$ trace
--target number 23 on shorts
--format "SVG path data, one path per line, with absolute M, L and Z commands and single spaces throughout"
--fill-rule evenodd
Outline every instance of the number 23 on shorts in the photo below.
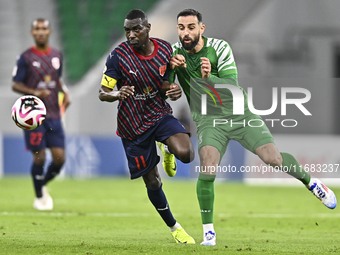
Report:
M 36 146 L 40 145 L 43 135 L 43 133 L 41 132 L 33 132 L 31 133 L 30 134 L 30 143 L 32 146 Z

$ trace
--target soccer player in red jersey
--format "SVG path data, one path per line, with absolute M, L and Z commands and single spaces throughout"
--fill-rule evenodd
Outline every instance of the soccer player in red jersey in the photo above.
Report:
M 27 95 L 33 95 L 39 97 L 44 103 L 47 109 L 46 118 L 42 125 L 35 129 L 30 131 L 24 131 L 25 139 L 27 148 L 32 152 L 33 158 L 33 163 L 31 170 L 36 197 L 32 206 L 38 210 L 53 210 L 53 200 L 46 190 L 45 185 L 57 175 L 58 175 L 65 161 L 65 147 L 64 142 L 65 138 L 61 120 L 60 108 L 58 98 L 59 91 L 64 92 L 64 97 L 62 107 L 67 107 L 70 103 L 69 95 L 66 87 L 61 80 L 62 70 L 62 54 L 57 50 L 49 46 L 50 25 L 48 20 L 40 18 L 33 21 L 31 25 L 31 34 L 34 38 L 35 44 L 20 55 L 14 68 L 13 73 L 13 78 L 12 89 L 16 92 Z M 46 148 L 50 149 L 52 154 L 53 160 L 44 175 L 45 153 Z
M 177 243 L 195 243 L 194 239 L 186 233 L 179 223 L 174 219 L 163 191 L 161 179 L 157 169 L 159 159 L 156 148 L 156 141 L 166 144 L 171 152 L 180 160 L 185 163 L 192 161 L 194 156 L 193 146 L 187 132 L 177 119 L 173 117 L 170 105 L 164 99 L 165 95 L 174 101 L 181 96 L 181 90 L 179 86 L 174 84 L 170 86 L 168 81 L 169 63 L 172 53 L 171 45 L 167 42 L 157 38 L 149 38 L 149 32 L 151 27 L 144 12 L 140 10 L 132 10 L 125 16 L 124 27 L 127 40 L 115 48 L 109 55 L 107 59 L 99 93 L 100 100 L 110 102 L 119 100 L 117 122 L 117 134 L 121 137 L 128 163 L 131 179 L 142 177 L 146 186 L 149 199 L 169 228 L 174 238 Z M 113 90 L 116 85 L 119 90 Z

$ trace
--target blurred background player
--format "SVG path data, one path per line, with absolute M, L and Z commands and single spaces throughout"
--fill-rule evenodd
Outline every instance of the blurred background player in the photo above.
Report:
M 208 105 L 212 111 L 205 115 L 201 115 L 201 96 L 208 88 L 213 88 L 214 84 L 230 84 L 239 87 L 237 79 L 237 70 L 232 51 L 228 43 L 222 40 L 202 36 L 206 26 L 202 23 L 202 15 L 194 9 L 185 9 L 177 15 L 177 26 L 180 42 L 173 45 L 174 53 L 170 63 L 187 98 L 195 122 L 197 126 L 197 134 L 199 141 L 198 147 L 201 167 L 203 169 L 216 169 L 227 148 L 230 139 L 236 140 L 245 148 L 259 156 L 266 164 L 279 167 L 288 167 L 290 175 L 301 181 L 324 205 L 331 209 L 335 208 L 337 202 L 334 193 L 317 179 L 310 176 L 301 166 L 293 156 L 287 153 L 280 153 L 268 128 L 264 125 L 260 127 L 252 127 L 248 125 L 237 125 L 236 123 L 247 123 L 252 119 L 261 119 L 261 117 L 251 113 L 245 104 L 245 115 L 233 115 L 231 93 L 218 93 L 224 106 L 217 107 L 213 104 Z M 197 183 L 197 196 L 200 208 L 203 227 L 203 240 L 202 245 L 216 245 L 216 236 L 213 223 L 214 187 L 216 171 L 201 171 Z M 225 119 L 232 120 L 235 125 L 223 125 L 213 126 L 213 119 Z M 242 89 L 244 97 L 248 97 Z M 175 78 L 171 75 L 170 82 Z
M 33 158 L 33 162 L 31 170 L 36 197 L 32 206 L 38 210 L 53 210 L 53 201 L 45 186 L 51 180 L 59 173 L 65 161 L 65 138 L 61 120 L 60 107 L 58 99 L 58 94 L 60 90 L 64 95 L 62 105 L 63 108 L 67 108 L 70 103 L 69 95 L 66 87 L 61 80 L 62 70 L 62 54 L 57 50 L 49 46 L 50 25 L 48 20 L 42 18 L 38 18 L 31 23 L 31 34 L 34 38 L 35 44 L 20 55 L 13 71 L 13 78 L 12 89 L 21 94 L 38 96 L 43 101 L 47 109 L 46 118 L 42 125 L 34 130 L 28 131 L 24 131 L 26 146 L 32 152 Z M 45 148 L 49 148 L 52 154 L 53 159 L 45 174 L 44 173 L 45 156 L 46 158 Z
M 172 49 L 170 44 L 158 38 L 149 38 L 150 25 L 146 15 L 143 11 L 134 9 L 127 14 L 124 21 L 124 27 L 127 40 L 114 49 L 107 58 L 99 95 L 101 101 L 113 102 L 119 99 L 117 122 L 117 133 L 121 138 L 128 162 L 131 179 L 142 177 L 147 189 L 149 199 L 171 231 L 172 235 L 177 243 L 195 244 L 194 239 L 188 235 L 178 222 L 174 219 L 163 191 L 161 179 L 157 169 L 159 158 L 156 147 L 156 141 L 165 143 L 182 162 L 187 163 L 193 160 L 194 155 L 193 146 L 187 132 L 176 118 L 172 117 L 172 110 L 170 106 L 163 98 L 167 96 L 174 101 L 181 96 L 181 88 L 177 85 L 170 85 L 168 81 L 168 64 L 172 54 Z M 119 90 L 113 90 L 116 85 Z

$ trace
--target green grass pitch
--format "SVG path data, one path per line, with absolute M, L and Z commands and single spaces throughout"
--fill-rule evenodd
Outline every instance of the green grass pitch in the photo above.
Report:
M 217 245 L 213 247 L 199 246 L 202 239 L 202 230 L 195 188 L 196 180 L 163 179 L 163 187 L 175 218 L 196 241 L 195 245 L 176 244 L 167 227 L 148 200 L 145 187 L 141 179 L 116 178 L 81 180 L 67 179 L 54 181 L 49 185 L 50 193 L 54 199 L 55 209 L 50 212 L 40 212 L 33 209 L 33 190 L 31 180 L 27 177 L 13 178 L 0 179 L 0 254 L 169 254 L 340 254 L 340 217 L 339 208 L 332 210 L 328 209 L 303 187 L 289 187 L 249 186 L 239 183 L 217 182 L 215 186 L 215 229 L 217 233 Z M 334 192 L 340 197 L 340 188 L 333 188 Z

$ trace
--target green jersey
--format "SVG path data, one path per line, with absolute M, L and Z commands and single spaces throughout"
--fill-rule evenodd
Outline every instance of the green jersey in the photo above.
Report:
M 239 116 L 233 116 L 233 96 L 230 90 L 225 88 L 216 88 L 214 84 L 226 84 L 235 86 L 242 92 L 244 101 L 244 111 L 246 115 L 249 111 L 247 105 L 247 96 L 244 90 L 238 85 L 237 76 L 237 70 L 232 51 L 228 43 L 223 40 L 212 38 L 203 37 L 205 41 L 204 46 L 199 52 L 192 54 L 187 52 L 182 46 L 180 41 L 173 45 L 173 55 L 181 54 L 185 57 L 187 68 L 179 67 L 171 71 L 170 76 L 170 83 L 174 81 L 176 75 L 181 86 L 187 98 L 194 121 L 197 122 L 208 117 L 217 118 L 236 118 Z M 209 79 L 202 79 L 201 68 L 201 57 L 205 57 L 209 59 L 211 64 L 211 73 Z M 207 108 L 207 113 L 202 116 L 202 95 L 205 95 Z

